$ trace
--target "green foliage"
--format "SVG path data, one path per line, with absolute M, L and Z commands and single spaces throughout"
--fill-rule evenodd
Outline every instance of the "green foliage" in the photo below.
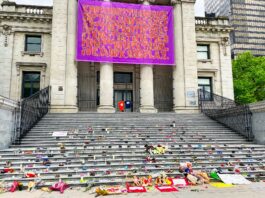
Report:
M 255 57 L 249 52 L 245 52 L 237 57 L 233 62 L 233 70 L 234 82 L 235 98 L 236 102 L 241 103 L 239 104 L 244 104 L 265 100 L 265 57 Z

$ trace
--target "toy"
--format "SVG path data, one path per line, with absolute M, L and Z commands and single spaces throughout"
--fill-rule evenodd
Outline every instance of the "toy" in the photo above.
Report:
M 63 143 L 61 143 L 59 144 L 60 150 L 61 153 L 65 153 L 65 149 L 66 151 L 65 146 Z
M 96 194 L 96 198 L 98 196 L 105 196 L 110 194 L 107 192 L 108 191 L 99 187 L 98 188 L 97 187 L 95 191 L 97 195 Z
M 60 191 L 60 193 L 63 193 L 65 189 L 67 189 L 69 186 L 65 183 L 61 181 L 58 181 L 60 182 L 53 184 L 55 185 L 51 185 L 53 186 L 49 188 L 53 191 Z
M 155 181 L 155 185 L 159 185 L 158 186 L 163 184 L 163 182 L 161 176 L 158 176 Z
M 25 176 L 28 178 L 33 178 L 37 177 L 35 173 L 31 172 L 28 172 L 28 174 L 27 172 Z
M 141 179 L 140 179 L 136 176 L 134 176 L 133 179 L 134 185 L 137 186 L 142 186 L 142 182 Z
M 15 192 L 17 189 L 22 190 L 23 186 L 23 184 L 17 181 L 14 181 L 12 185 L 9 190 L 11 192 Z
M 32 181 L 31 180 L 28 184 L 28 188 L 27 191 L 29 192 L 33 190 L 34 188 L 35 190 L 36 184 L 36 183 Z

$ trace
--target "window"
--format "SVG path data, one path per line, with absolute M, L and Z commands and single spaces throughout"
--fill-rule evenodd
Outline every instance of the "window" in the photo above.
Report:
M 115 72 L 114 75 L 114 83 L 131 83 L 133 82 L 133 78 L 132 80 L 133 76 L 132 73 L 119 72 Z
M 40 72 L 23 72 L 22 92 L 22 98 L 26 98 L 32 95 L 40 90 Z
M 204 60 L 206 59 L 210 59 L 210 46 L 208 45 L 203 45 L 199 44 L 201 45 L 197 45 L 197 57 L 199 60 L 204 59 Z
M 35 35 L 26 35 L 25 46 L 25 51 L 28 52 L 41 52 L 41 36 Z
M 198 85 L 199 89 L 201 89 L 203 91 L 201 97 L 204 100 L 210 100 L 208 101 L 212 100 L 212 78 L 208 77 L 199 77 L 198 80 Z

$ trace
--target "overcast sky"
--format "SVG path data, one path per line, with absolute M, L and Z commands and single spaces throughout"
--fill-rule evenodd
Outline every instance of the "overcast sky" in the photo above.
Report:
M 16 0 L 17 3 L 22 4 L 41 5 L 52 5 L 52 0 Z M 196 16 L 204 16 L 204 0 L 197 0 L 195 7 L 195 10 Z

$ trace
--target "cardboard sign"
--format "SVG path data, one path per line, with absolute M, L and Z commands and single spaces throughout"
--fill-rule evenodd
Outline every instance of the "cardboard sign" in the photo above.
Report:
M 142 193 L 147 192 L 145 187 L 141 186 L 140 187 L 136 186 L 127 186 L 127 191 L 130 193 Z
M 68 131 L 54 131 L 52 135 L 54 137 L 66 137 L 68 133 Z
M 178 191 L 175 187 L 171 186 L 156 186 L 156 190 L 157 189 L 161 192 L 177 192 Z
M 251 182 L 246 179 L 241 175 L 229 174 L 218 174 L 218 175 L 222 181 L 226 184 L 251 184 Z
M 174 186 L 177 186 L 184 187 L 188 185 L 185 179 L 180 179 L 182 178 L 178 179 L 172 179 L 172 182 Z

